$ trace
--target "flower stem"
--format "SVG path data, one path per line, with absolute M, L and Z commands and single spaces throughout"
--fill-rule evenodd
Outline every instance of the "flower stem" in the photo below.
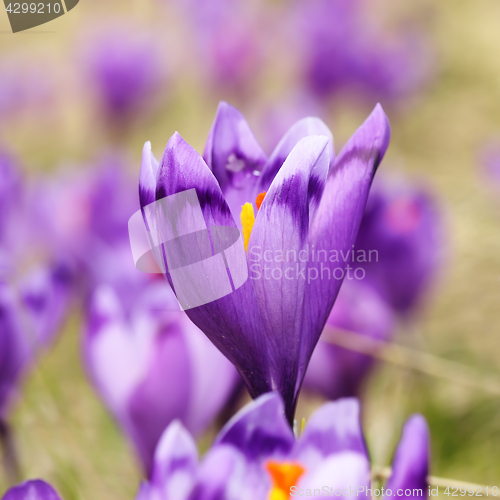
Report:
M 3 453 L 3 461 L 6 474 L 7 480 L 11 485 L 15 485 L 21 481 L 21 474 L 17 452 L 12 431 L 9 425 L 4 421 L 0 419 L 0 443 Z

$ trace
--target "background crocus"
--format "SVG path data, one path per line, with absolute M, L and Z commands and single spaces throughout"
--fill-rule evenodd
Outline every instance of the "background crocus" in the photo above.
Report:
M 154 38 L 145 30 L 140 29 L 130 21 L 109 20 L 107 24 L 93 30 L 91 35 L 87 32 L 82 43 L 82 67 L 86 80 L 95 91 L 100 110 L 115 130 L 122 130 L 141 115 L 152 108 L 159 90 L 165 91 L 167 79 L 166 65 L 162 63 L 162 54 L 160 49 L 163 45 L 159 38 Z
M 74 276 L 76 292 L 84 299 L 97 286 L 104 283 L 112 285 L 119 294 L 126 309 L 130 308 L 137 294 L 137 289 L 147 284 L 151 279 L 136 270 L 131 259 L 128 238 L 128 218 L 138 209 L 136 186 L 127 172 L 126 163 L 117 155 L 107 156 L 82 172 L 71 171 L 60 171 L 56 177 L 50 180 L 42 179 L 37 191 L 35 219 L 38 223 L 38 231 L 47 253 L 63 256 Z
M 394 313 L 392 309 L 371 286 L 361 280 L 346 279 L 338 296 L 319 341 L 312 355 L 304 381 L 303 390 L 318 393 L 331 401 L 342 397 L 359 396 L 362 386 L 374 363 L 373 357 L 355 352 L 334 344 L 337 329 L 343 332 L 352 332 L 365 336 L 369 339 L 384 341 L 389 340 L 394 332 L 395 326 Z
M 49 346 L 60 329 L 67 313 L 70 295 L 69 291 L 71 284 L 64 269 L 57 267 L 33 270 L 19 285 L 18 290 L 4 282 L 0 282 L 0 442 L 2 446 L 7 475 L 12 479 L 19 479 L 19 464 L 12 430 L 9 424 L 9 413 L 14 402 L 21 392 L 21 385 L 23 378 L 33 366 L 42 350 Z
M 445 237 L 442 216 L 437 202 L 429 189 L 422 185 L 415 184 L 405 180 L 381 178 L 372 191 L 365 211 L 356 242 L 355 249 L 356 258 L 364 253 L 367 262 L 358 261 L 358 265 L 366 270 L 366 278 L 398 313 L 409 314 L 417 308 L 435 278 L 443 259 Z
M 61 498 L 51 485 L 41 480 L 30 480 L 9 489 L 2 498 L 2 500 L 61 500 Z
M 239 377 L 235 369 L 215 348 L 181 311 L 167 283 L 163 281 L 152 283 L 141 292 L 136 294 L 136 301 L 130 309 L 124 308 L 117 293 L 108 284 L 97 287 L 88 306 L 87 325 L 83 341 L 83 359 L 90 378 L 102 399 L 135 447 L 145 471 L 149 472 L 157 442 L 166 426 L 174 419 L 178 419 L 197 437 L 210 426 L 237 387 Z
M 288 420 L 292 424 L 298 393 L 311 355 L 339 291 L 346 263 L 326 261 L 297 261 L 297 255 L 314 247 L 330 257 L 330 252 L 349 252 L 354 242 L 374 174 L 387 149 L 389 138 L 389 125 L 381 106 L 377 106 L 371 115 L 353 136 L 331 166 L 332 141 L 329 137 L 312 135 L 309 127 L 302 124 L 286 136 L 260 171 L 258 162 L 249 163 L 242 146 L 249 146 L 252 154 L 257 151 L 254 138 L 245 122 L 238 117 L 239 128 L 224 128 L 223 153 L 228 162 L 209 160 L 209 167 L 194 149 L 177 134 L 170 139 L 157 172 L 157 163 L 145 149 L 140 179 L 141 206 L 154 197 L 158 200 L 191 189 L 196 190 L 206 226 L 237 227 L 235 220 L 236 202 L 246 192 L 266 192 L 254 223 L 243 219 L 243 213 L 251 214 L 253 198 L 248 198 L 242 213 L 243 234 L 247 234 L 244 248 L 248 250 L 246 262 L 240 261 L 253 276 L 243 284 L 233 285 L 233 292 L 210 303 L 185 311 L 192 320 L 239 370 L 252 396 L 275 390 L 283 396 Z M 183 227 L 191 221 L 185 217 L 190 210 L 165 216 L 159 211 L 154 222 L 159 241 L 167 241 L 169 227 Z M 245 176 L 244 190 L 236 200 L 227 203 L 223 193 L 233 181 Z M 292 279 L 285 279 L 288 267 L 283 256 L 288 250 L 295 253 Z M 216 151 L 218 131 L 213 127 L 206 149 Z M 207 277 L 215 272 L 208 260 L 204 262 Z M 276 256 L 271 267 L 267 266 L 266 252 Z
M 491 139 L 482 146 L 479 152 L 479 159 L 480 165 L 485 175 L 484 176 L 486 183 L 490 184 L 492 182 L 496 189 L 500 189 L 500 140 L 496 139 Z
M 141 487 L 137 500 L 168 500 L 175 491 L 175 498 L 182 500 L 190 498 L 231 498 L 260 500 L 289 498 L 291 492 L 298 496 L 312 496 L 313 489 L 333 488 L 332 497 L 337 489 L 355 490 L 360 498 L 371 498 L 367 491 L 370 486 L 371 467 L 360 423 L 359 404 L 356 399 L 342 399 L 335 403 L 328 403 L 318 409 L 308 421 L 300 438 L 296 440 L 283 415 L 283 404 L 278 394 L 270 393 L 260 397 L 239 412 L 221 431 L 203 461 L 199 463 L 195 445 L 189 433 L 176 421 L 164 433 L 157 448 L 151 479 Z M 426 498 L 429 460 L 429 433 L 425 419 L 419 415 L 414 415 L 407 421 L 392 464 L 392 474 L 386 485 L 397 496 L 397 489 L 411 489 L 411 498 L 417 489 L 421 490 L 419 497 Z M 363 492 L 358 492 L 359 487 L 365 488 Z M 406 497 L 400 491 L 399 496 Z
M 430 73 L 430 58 L 427 41 L 420 29 L 407 26 L 405 31 L 389 34 L 387 29 L 378 28 L 369 14 L 369 2 L 365 0 L 315 0 L 297 2 L 297 29 L 292 33 L 295 40 L 300 33 L 301 46 L 297 48 L 303 53 L 300 67 L 306 85 L 318 98 L 326 98 L 342 90 L 355 90 L 359 95 L 373 99 L 397 99 L 412 93 L 425 83 Z
M 213 89 L 218 88 L 240 95 L 245 95 L 254 86 L 262 70 L 264 51 L 262 37 L 263 33 L 259 26 L 259 11 L 254 3 L 237 0 L 190 0 L 186 2 L 179 2 L 185 15 L 195 46 L 196 59 L 206 72 L 204 80 L 212 82 Z

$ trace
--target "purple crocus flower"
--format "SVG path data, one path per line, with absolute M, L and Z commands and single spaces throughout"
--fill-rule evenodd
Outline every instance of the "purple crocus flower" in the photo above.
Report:
M 5 420 L 7 411 L 21 377 L 33 363 L 39 351 L 51 343 L 55 335 L 59 330 L 67 312 L 70 295 L 69 290 L 71 283 L 63 267 L 57 265 L 52 267 L 35 269 L 19 283 L 19 293 L 15 292 L 13 288 L 5 283 L 0 284 L 0 390 L 0 420 Z
M 2 498 L 2 500 L 61 500 L 61 498 L 52 486 L 41 480 L 29 480 L 8 490 Z
M 137 272 L 130 257 L 127 222 L 129 218 L 138 207 L 136 192 L 136 183 L 128 176 L 124 163 L 116 157 L 109 157 L 97 163 L 93 168 L 78 170 L 62 173 L 49 181 L 40 181 L 38 188 L 37 209 L 38 227 L 42 229 L 40 237 L 50 253 L 62 254 L 70 263 L 81 295 L 86 297 L 94 287 L 106 282 L 116 288 L 124 302 L 124 307 L 128 309 L 136 298 L 137 290 L 151 281 L 150 276 Z
M 479 157 L 480 162 L 485 174 L 486 182 L 490 183 L 493 182 L 496 189 L 500 188 L 500 140 L 498 139 L 492 139 L 482 146 Z
M 121 24 L 111 22 L 99 29 L 85 33 L 84 43 L 85 43 L 84 67 L 93 84 L 105 114 L 116 124 L 131 120 L 136 113 L 148 107 L 166 76 L 158 48 L 158 42 L 145 33 L 141 33 L 135 26 L 130 23 Z
M 426 187 L 399 180 L 393 182 L 383 179 L 372 190 L 356 241 L 355 256 L 358 265 L 366 270 L 366 277 L 397 312 L 408 314 L 418 306 L 434 277 L 442 260 L 443 244 L 443 226 L 438 205 L 432 194 Z
M 260 397 L 243 409 L 222 429 L 211 449 L 199 464 L 195 443 L 187 431 L 177 422 L 172 423 L 163 434 L 156 451 L 151 481 L 142 485 L 136 500 L 184 500 L 198 498 L 210 498 L 252 500 L 279 500 L 295 496 L 312 496 L 315 489 L 325 496 L 372 498 L 370 463 L 360 423 L 359 404 L 356 399 L 342 399 L 334 403 L 327 403 L 312 415 L 299 439 L 295 438 L 284 417 L 282 400 L 275 392 Z M 429 433 L 425 419 L 419 415 L 414 415 L 407 421 L 392 464 L 392 474 L 386 485 L 386 498 L 393 496 L 426 498 L 428 493 Z
M 169 141 L 160 165 L 152 157 L 149 146 L 145 146 L 140 181 L 141 206 L 193 188 L 196 192 L 206 226 L 242 227 L 246 253 L 240 261 L 240 268 L 247 270 L 250 278 L 229 294 L 210 303 L 187 310 L 188 316 L 238 369 L 253 397 L 276 389 L 283 396 L 288 420 L 292 423 L 299 390 L 311 355 L 339 291 L 344 274 L 345 262 L 331 261 L 332 254 L 348 254 L 354 243 L 374 174 L 387 149 L 390 132 L 387 118 L 379 104 L 334 160 L 331 134 L 321 120 L 310 118 L 297 123 L 285 136 L 270 157 L 266 158 L 241 114 L 224 103 L 220 108 L 210 134 L 204 154 L 206 161 L 176 133 Z M 184 218 L 182 209 L 179 216 L 169 214 L 170 220 L 162 219 L 162 210 L 154 222 L 159 241 L 163 241 L 168 227 L 183 228 L 192 221 Z M 207 259 L 203 275 L 210 276 L 217 272 Z M 264 192 L 255 202 L 260 208 L 255 218 L 252 204 L 256 194 Z M 172 284 L 168 262 L 165 260 L 166 273 Z M 241 211 L 242 224 L 237 223 L 240 207 L 245 202 Z
M 259 21 L 256 14 L 248 2 L 237 0 L 190 0 L 181 4 L 193 31 L 193 39 L 196 43 L 201 65 L 206 67 L 211 81 L 219 87 L 238 93 L 244 93 L 255 80 L 262 66 L 263 56 L 262 29 L 259 28 Z
M 207 429 L 224 406 L 234 390 L 239 378 L 235 369 L 181 311 L 167 283 L 163 281 L 153 283 L 136 296 L 135 303 L 131 309 L 124 309 L 117 293 L 107 285 L 99 286 L 92 296 L 88 310 L 86 330 L 83 345 L 84 362 L 90 377 L 99 394 L 135 447 L 145 470 L 149 472 L 157 442 L 166 426 L 174 419 L 179 419 L 196 437 Z
M 365 0 L 315 0 L 298 2 L 297 27 L 293 34 L 295 39 L 299 39 L 302 45 L 298 48 L 303 54 L 301 67 L 305 70 L 304 78 L 307 85 L 317 97 L 326 98 L 342 89 L 358 90 L 374 99 L 393 99 L 408 95 L 423 85 L 428 77 L 430 53 L 423 35 L 416 29 L 406 26 L 403 33 L 392 33 L 393 41 L 387 35 L 387 30 L 377 28 L 369 14 L 369 2 Z
M 358 396 L 363 383 L 374 363 L 373 357 L 352 351 L 329 342 L 335 338 L 335 329 L 354 332 L 365 336 L 370 339 L 382 341 L 390 340 L 395 327 L 395 319 L 392 309 L 371 286 L 360 280 L 345 280 L 326 324 L 326 326 L 314 351 L 305 376 L 303 389 L 323 395 L 326 399 L 333 400 L 341 397 Z

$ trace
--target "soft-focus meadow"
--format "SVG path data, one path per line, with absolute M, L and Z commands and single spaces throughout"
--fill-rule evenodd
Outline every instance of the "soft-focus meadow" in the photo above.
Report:
M 220 99 L 234 105 L 244 114 L 268 155 L 286 129 L 302 116 L 319 115 L 333 131 L 337 152 L 380 100 L 391 122 L 392 142 L 379 171 L 423 183 L 436 197 L 443 223 L 438 245 L 439 267 L 410 321 L 399 321 L 392 342 L 405 346 L 405 358 L 388 349 L 386 362 L 379 362 L 362 389 L 363 419 L 373 463 L 387 467 L 405 419 L 413 412 L 421 412 L 428 419 L 432 440 L 432 476 L 500 487 L 500 180 L 485 169 L 482 153 L 486 144 L 500 140 L 500 3 L 494 0 L 429 0 L 360 2 L 363 24 L 349 34 L 337 26 L 336 50 L 320 64 L 341 65 L 340 54 L 365 50 L 370 26 L 391 50 L 364 68 L 365 74 L 354 84 L 349 79 L 328 95 L 314 94 L 304 81 L 307 33 L 297 26 L 309 22 L 307 2 L 247 0 L 236 5 L 236 16 L 210 28 L 209 9 L 203 1 L 110 1 L 82 0 L 76 9 L 49 24 L 15 35 L 9 34 L 7 15 L 0 14 L 0 149 L 16 157 L 32 197 L 27 217 L 52 218 L 62 225 L 69 219 L 68 237 L 81 252 L 91 252 L 78 233 L 85 224 L 74 211 L 89 215 L 70 191 L 60 187 L 54 204 L 41 201 L 46 183 L 114 161 L 134 179 L 138 179 L 142 147 L 149 139 L 157 159 L 175 130 L 201 153 Z M 15 433 L 23 479 L 41 477 L 53 483 L 66 500 L 133 499 L 142 474 L 130 446 L 88 382 L 82 362 L 83 299 L 76 292 L 62 330 L 26 374 L 8 418 Z M 135 36 L 140 38 L 133 74 L 151 77 L 138 92 L 145 95 L 129 108 L 107 101 L 97 80 L 106 70 L 98 67 L 125 51 L 133 51 Z M 19 241 L 20 254 L 45 236 L 51 249 L 55 236 L 39 222 Z M 296 418 L 307 417 L 323 399 L 303 393 Z M 98 220 L 116 200 L 107 194 L 94 215 Z M 209 447 L 216 424 L 200 439 L 202 449 Z M 0 493 L 8 486 L 7 477 L 0 471 Z M 129 215 L 140 207 L 134 197 Z M 116 30 L 118 41 L 107 40 Z M 380 68 L 392 64 L 385 76 Z M 435 357 L 422 359 L 422 351 Z

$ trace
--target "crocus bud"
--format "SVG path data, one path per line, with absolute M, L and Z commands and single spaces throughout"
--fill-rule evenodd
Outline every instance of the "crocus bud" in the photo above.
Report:
M 47 483 L 41 480 L 30 480 L 32 481 L 27 481 L 8 490 L 2 498 L 2 500 L 61 500 L 61 499 L 57 492 Z
M 162 46 L 161 42 L 155 43 L 155 39 L 147 33 L 140 30 L 131 23 L 110 22 L 94 31 L 85 33 L 85 50 L 83 66 L 95 90 L 97 98 L 106 116 L 116 125 L 121 125 L 125 122 L 132 120 L 137 113 L 144 113 L 151 105 L 154 97 L 157 93 L 166 76 L 160 55 L 158 47 Z
M 164 281 L 154 283 L 142 293 L 127 315 L 124 310 L 116 292 L 109 286 L 99 286 L 92 296 L 88 310 L 83 346 L 84 362 L 88 373 L 96 389 L 104 402 L 134 445 L 145 470 L 149 472 L 157 442 L 166 426 L 175 419 L 179 419 L 193 435 L 199 435 L 208 428 L 231 395 L 238 381 L 237 372 L 231 364 L 194 325 L 179 308 L 168 285 Z

